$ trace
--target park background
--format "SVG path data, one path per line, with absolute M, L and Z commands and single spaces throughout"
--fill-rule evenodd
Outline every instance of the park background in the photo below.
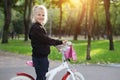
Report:
M 65 39 L 69 40 L 73 42 L 73 46 L 77 54 L 78 58 L 76 62 L 74 63 L 88 63 L 86 64 L 93 63 L 97 64 L 110 63 L 120 63 L 120 37 L 119 39 L 120 31 L 120 0 L 1 0 L 0 3 L 0 42 L 1 40 L 0 46 L 0 50 L 20 54 L 27 55 L 31 55 L 31 50 L 30 41 L 28 37 L 29 29 L 31 25 L 31 20 L 30 22 L 32 8 L 34 5 L 38 5 L 41 4 L 46 6 L 48 10 L 48 21 L 46 25 L 45 26 L 47 30 L 49 36 L 54 38 Z M 51 46 L 51 53 L 49 56 L 50 59 L 55 60 L 61 60 L 61 56 L 55 47 Z

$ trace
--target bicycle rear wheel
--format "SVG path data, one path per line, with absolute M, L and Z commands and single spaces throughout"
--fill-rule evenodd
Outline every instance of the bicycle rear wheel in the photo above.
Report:
M 74 74 L 75 80 L 85 80 L 82 74 L 78 72 L 74 72 Z M 71 75 L 69 74 L 67 78 L 65 79 L 68 80 L 73 80 Z
M 30 77 L 22 76 L 16 76 L 10 79 L 11 80 L 33 80 L 29 78 Z

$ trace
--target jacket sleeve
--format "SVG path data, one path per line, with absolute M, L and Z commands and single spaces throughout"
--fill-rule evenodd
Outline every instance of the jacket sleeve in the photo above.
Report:
M 44 29 L 38 27 L 40 26 L 34 26 L 31 31 L 31 39 L 37 40 L 38 42 L 38 44 L 53 45 L 58 45 L 62 44 L 62 41 L 60 40 L 53 39 L 47 36 L 47 34 L 43 32 Z

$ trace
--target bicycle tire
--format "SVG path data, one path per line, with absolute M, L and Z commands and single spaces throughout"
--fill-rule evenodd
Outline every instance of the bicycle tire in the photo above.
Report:
M 31 78 L 24 76 L 16 76 L 10 79 L 11 80 L 31 80 Z
M 82 74 L 78 72 L 74 72 L 74 74 L 75 80 L 85 80 Z M 71 75 L 69 74 L 66 79 L 67 80 L 73 80 Z

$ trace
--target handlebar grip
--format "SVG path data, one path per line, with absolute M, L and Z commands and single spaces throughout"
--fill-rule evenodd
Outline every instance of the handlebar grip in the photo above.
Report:
M 66 45 L 72 45 L 72 42 L 68 41 L 67 43 L 66 41 Z

